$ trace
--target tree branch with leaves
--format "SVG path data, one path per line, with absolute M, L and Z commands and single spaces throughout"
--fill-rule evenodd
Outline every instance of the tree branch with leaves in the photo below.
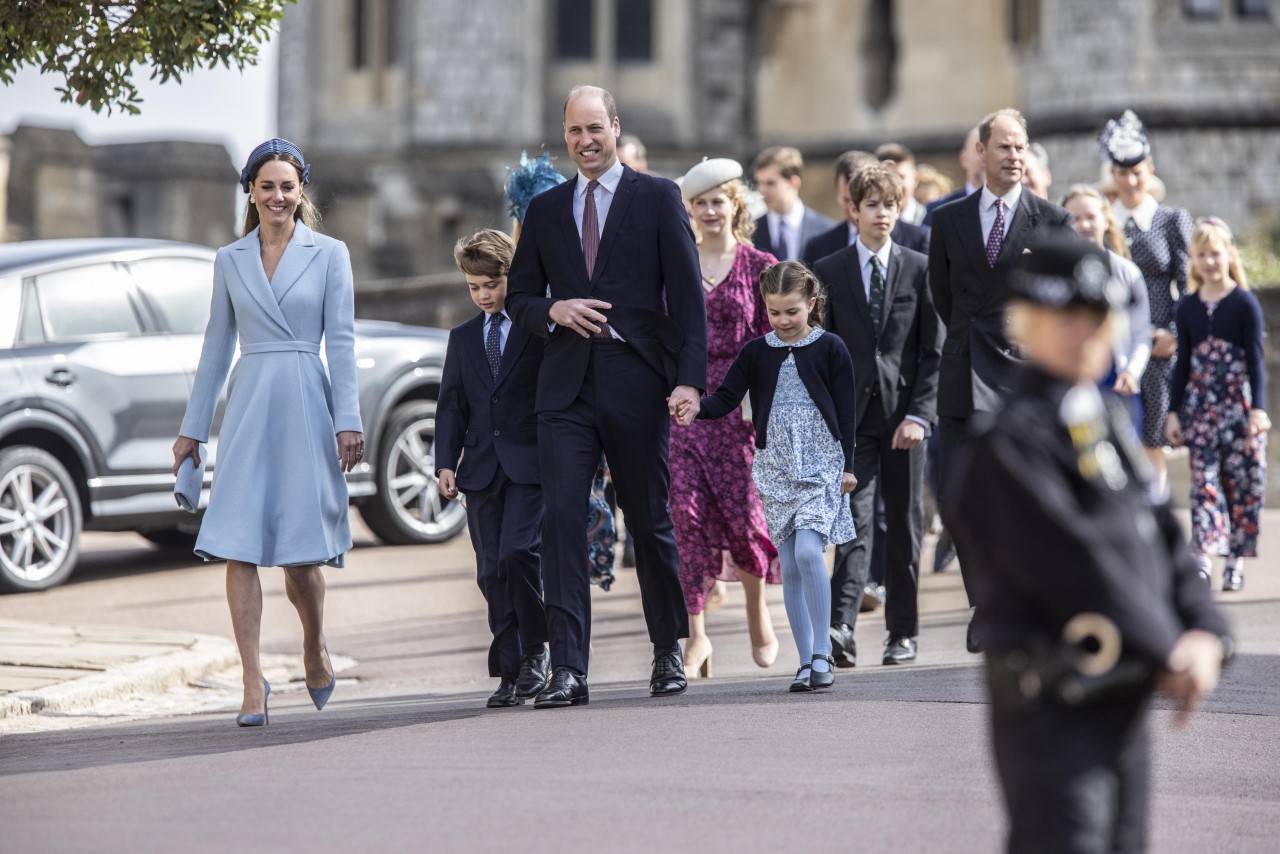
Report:
M 142 0 L 131 2 L 104 2 L 100 0 L 5 0 L 0 6 L 0 82 L 12 85 L 14 73 L 23 67 L 38 67 L 42 73 L 61 77 L 64 84 L 57 87 L 64 101 L 87 106 L 95 112 L 139 114 L 142 101 L 132 80 L 135 66 L 151 65 L 151 79 L 181 82 L 183 75 L 199 68 L 244 67 L 257 64 L 260 46 L 270 38 L 289 0 Z

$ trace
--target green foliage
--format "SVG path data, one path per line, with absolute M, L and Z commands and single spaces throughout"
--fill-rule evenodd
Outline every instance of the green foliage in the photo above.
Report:
M 1238 241 L 1244 271 L 1252 287 L 1271 287 L 1280 286 L 1280 217 L 1261 217 L 1252 230 Z
M 269 38 L 277 21 L 282 17 L 286 0 L 139 0 L 132 2 L 106 2 L 102 0 L 5 0 L 0 5 L 0 83 L 12 84 L 14 71 L 26 66 L 40 67 L 41 72 L 60 76 L 66 85 L 57 87 L 63 102 L 74 102 L 96 111 L 138 113 L 141 100 L 132 79 L 134 65 L 151 64 L 152 79 L 181 81 L 183 74 L 203 67 L 254 65 L 258 59 L 258 46 Z

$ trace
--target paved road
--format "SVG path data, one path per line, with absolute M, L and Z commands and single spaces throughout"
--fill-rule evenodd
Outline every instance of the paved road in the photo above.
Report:
M 322 714 L 296 694 L 276 698 L 269 728 L 238 731 L 231 710 L 66 731 L 0 736 L 0 851 L 418 851 L 422 850 L 713 851 L 816 850 L 838 846 L 867 850 L 993 851 L 999 846 L 1001 819 L 988 753 L 979 670 L 961 648 L 965 618 L 956 573 L 925 578 L 920 663 L 900 670 L 871 663 L 840 675 L 830 695 L 789 695 L 784 690 L 792 669 L 779 590 L 769 595 L 785 654 L 768 672 L 752 666 L 738 595 L 710 619 L 717 675 L 676 700 L 651 701 L 644 691 L 648 660 L 634 579 L 626 573 L 611 593 L 597 591 L 591 705 L 584 709 L 535 712 L 530 707 L 492 712 L 479 708 L 494 683 L 481 677 L 487 640 L 466 542 L 421 549 L 380 549 L 363 534 L 346 570 L 329 570 L 329 646 L 358 662 Z M 1157 776 L 1153 851 L 1274 851 L 1280 834 L 1280 580 L 1255 568 L 1246 597 L 1229 606 L 1244 652 L 1207 711 L 1184 730 L 1173 730 L 1166 711 L 1154 713 Z M 222 569 L 155 554 L 133 537 L 96 536 L 76 582 L 48 593 L 0 599 L 0 617 L 183 629 L 228 635 Z M 264 641 L 268 653 L 296 654 L 301 635 L 277 574 L 265 573 Z M 882 638 L 877 619 L 859 626 L 859 648 L 875 652 Z

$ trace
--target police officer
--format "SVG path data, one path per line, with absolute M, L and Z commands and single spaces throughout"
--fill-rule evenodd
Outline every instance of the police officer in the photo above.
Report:
M 1199 578 L 1181 529 L 1162 496 L 1155 494 L 1149 469 L 1122 403 L 1103 399 L 1096 383 L 1110 367 L 1126 295 L 1110 274 L 1106 255 L 1081 241 L 1042 243 L 1022 258 L 1010 281 L 1009 332 L 1028 359 L 999 417 L 977 428 L 956 469 L 955 533 L 985 570 L 977 604 L 986 657 L 995 757 L 1010 823 L 1008 852 L 1086 852 L 1139 851 L 1145 849 L 1150 759 L 1146 722 L 1149 697 L 1157 688 L 1174 700 L 1183 719 L 1216 684 L 1228 642 L 1226 623 Z

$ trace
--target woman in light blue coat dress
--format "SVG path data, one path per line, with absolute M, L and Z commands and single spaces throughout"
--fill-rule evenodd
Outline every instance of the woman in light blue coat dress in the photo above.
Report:
M 193 390 L 174 451 L 174 472 L 188 455 L 199 465 L 200 443 L 207 442 L 221 390 L 230 370 L 227 404 L 218 440 L 216 472 L 195 550 L 203 559 L 227 561 L 227 594 L 244 673 L 244 701 L 237 721 L 242 727 L 266 724 L 269 686 L 261 674 L 259 651 L 262 598 L 258 566 L 283 566 L 288 598 L 298 611 L 303 626 L 306 684 L 318 709 L 327 702 L 336 681 L 323 636 L 324 577 L 318 565 L 340 566 L 351 545 L 345 472 L 354 469 L 363 454 L 363 434 L 357 399 L 352 272 L 345 244 L 313 231 L 314 209 L 302 190 L 310 175 L 301 151 L 289 142 L 274 138 L 255 149 L 241 175 L 242 186 L 250 195 L 242 239 L 217 251 L 212 307 Z M 328 372 L 319 354 L 323 338 Z M 238 342 L 241 358 L 230 371 Z

